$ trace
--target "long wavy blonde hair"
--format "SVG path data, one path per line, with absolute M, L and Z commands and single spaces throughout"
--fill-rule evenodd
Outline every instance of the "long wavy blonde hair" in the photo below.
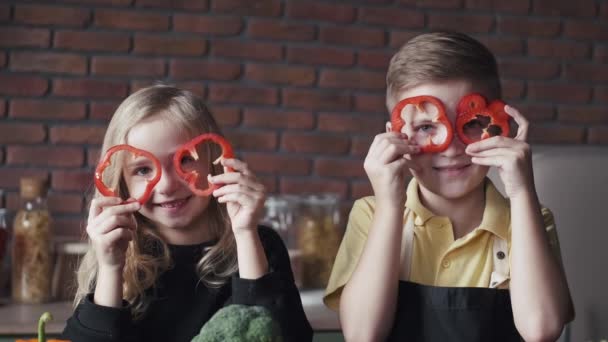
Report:
M 192 138 L 200 134 L 210 132 L 221 134 L 217 124 L 202 100 L 191 92 L 166 85 L 155 85 L 135 92 L 122 102 L 114 114 L 106 132 L 101 153 L 102 158 L 108 149 L 119 144 L 124 144 L 131 128 L 147 118 L 157 116 L 182 129 Z M 166 243 L 160 236 L 152 223 L 140 214 L 135 213 L 138 226 L 134 240 L 130 242 L 126 256 L 126 262 L 123 273 L 123 298 L 131 303 L 133 318 L 140 318 L 149 303 L 149 299 L 145 295 L 145 290 L 153 286 L 160 275 L 171 266 L 171 257 Z M 202 258 L 197 265 L 197 272 L 202 283 L 209 287 L 221 287 L 238 268 L 236 253 L 236 246 L 226 211 L 225 205 L 219 203 L 212 196 L 205 212 L 207 226 L 200 229 L 209 229 L 213 238 L 218 241 Z M 92 247 L 83 257 L 77 272 L 78 286 L 74 302 L 75 307 L 88 294 L 95 290 L 98 268 L 96 256 Z M 103 175 L 105 184 L 113 188 L 118 188 L 121 198 L 128 198 L 128 192 L 122 175 L 120 162 L 116 162 L 107 168 Z M 222 172 L 222 167 L 211 162 L 222 154 L 218 146 L 208 147 L 207 153 L 210 172 L 214 175 Z M 93 197 L 102 196 L 96 190 Z

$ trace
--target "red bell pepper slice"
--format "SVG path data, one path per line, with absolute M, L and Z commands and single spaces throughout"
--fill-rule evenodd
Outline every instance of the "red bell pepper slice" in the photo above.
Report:
M 196 148 L 198 145 L 207 141 L 211 141 L 219 145 L 222 150 L 222 154 L 220 158 L 233 158 L 234 156 L 233 148 L 225 138 L 220 135 L 212 133 L 206 133 L 198 136 L 180 147 L 176 152 L 173 159 L 174 167 L 178 175 L 187 182 L 189 187 L 193 193 L 199 196 L 209 196 L 215 189 L 220 188 L 216 183 L 204 190 L 197 187 L 197 182 L 201 175 L 196 170 L 188 171 L 184 170 L 182 166 L 182 160 L 185 156 L 189 156 L 196 161 L 199 157 Z M 229 172 L 233 171 L 232 168 L 227 168 Z M 219 159 L 214 162 L 214 164 L 219 161 Z
M 103 180 L 103 173 L 106 168 L 111 165 L 111 159 L 112 155 L 120 151 L 127 151 L 135 157 L 142 156 L 152 161 L 156 170 L 156 172 L 153 178 L 145 181 L 147 182 L 145 192 L 136 200 L 142 205 L 148 200 L 154 187 L 160 180 L 162 172 L 159 160 L 151 153 L 126 144 L 122 144 L 114 146 L 107 151 L 103 159 L 97 166 L 95 172 L 95 185 L 100 193 L 105 196 L 117 196 L 115 191 L 107 187 Z
M 445 108 L 442 102 L 437 98 L 430 96 L 417 96 L 402 100 L 395 106 L 391 114 L 391 121 L 392 131 L 401 133 L 405 126 L 407 138 L 419 144 L 422 152 L 431 153 L 441 152 L 447 149 L 453 138 L 453 128 L 446 114 Z M 420 123 L 433 125 L 432 132 L 427 133 L 425 132 L 419 133 L 415 131 L 416 127 L 412 127 L 412 123 L 414 123 L 418 115 L 423 119 Z M 402 117 L 402 112 L 407 105 L 413 105 L 416 111 L 406 124 L 406 120 Z M 426 110 L 425 104 L 430 104 L 436 109 L 436 113 L 431 113 Z M 444 130 L 443 137 L 441 133 L 440 130 Z M 441 141 L 436 142 L 437 138 Z
M 505 103 L 500 100 L 495 100 L 488 105 L 486 100 L 481 94 L 473 93 L 462 98 L 457 107 L 456 129 L 459 137 L 465 144 L 470 144 L 480 140 L 486 139 L 492 136 L 508 136 L 510 131 L 509 122 L 510 116 L 504 111 Z M 479 124 L 478 129 L 474 129 L 469 126 L 475 123 Z

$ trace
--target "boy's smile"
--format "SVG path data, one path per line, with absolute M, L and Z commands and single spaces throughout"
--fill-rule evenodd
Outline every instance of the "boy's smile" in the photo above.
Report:
M 466 145 L 456 135 L 445 151 L 437 153 L 422 153 L 410 157 L 420 165 L 420 171 L 411 170 L 412 174 L 418 179 L 420 185 L 426 189 L 445 198 L 459 198 L 466 195 L 483 184 L 488 167 L 473 164 L 470 157 L 465 152 Z M 456 118 L 456 107 L 462 97 L 473 92 L 482 92 L 478 89 L 474 89 L 469 81 L 451 80 L 431 83 L 424 83 L 397 93 L 396 103 L 406 98 L 424 95 L 429 95 L 438 98 L 445 106 L 446 114 L 453 126 Z M 390 129 L 390 121 L 387 125 L 387 130 Z

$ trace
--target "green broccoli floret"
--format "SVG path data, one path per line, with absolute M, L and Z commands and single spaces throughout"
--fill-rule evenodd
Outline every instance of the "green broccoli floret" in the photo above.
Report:
M 266 308 L 259 306 L 249 306 L 232 304 L 221 309 L 201 328 L 200 334 L 193 338 L 191 342 L 282 342 L 280 328 L 271 316 L 270 312 Z

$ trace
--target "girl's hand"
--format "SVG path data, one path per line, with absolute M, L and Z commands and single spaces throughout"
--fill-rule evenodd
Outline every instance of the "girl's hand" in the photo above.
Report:
M 418 170 L 421 168 L 411 159 L 411 155 L 420 152 L 420 148 L 409 141 L 403 133 L 391 132 L 377 134 L 371 145 L 364 162 L 364 168 L 369 178 L 375 195 L 378 200 L 387 200 L 391 203 L 398 203 L 405 200 L 406 184 L 406 178 L 408 174 L 408 169 Z
M 467 146 L 466 153 L 472 156 L 472 162 L 476 164 L 488 166 L 497 166 L 499 174 L 505 186 L 505 193 L 510 199 L 530 191 L 534 191 L 534 183 L 530 145 L 526 142 L 527 138 L 529 123 L 516 109 L 507 105 L 505 108 L 506 113 L 512 117 L 518 125 L 517 135 L 513 138 L 498 136 L 476 142 Z
M 226 203 L 229 217 L 230 217 L 234 234 L 238 235 L 239 233 L 255 231 L 263 213 L 264 204 L 266 196 L 266 192 L 265 188 L 252 173 L 248 168 L 247 164 L 237 159 L 222 159 L 221 162 L 225 168 L 230 167 L 235 171 L 207 177 L 211 183 L 224 185 L 212 193 L 220 203 Z
M 100 269 L 105 269 L 122 273 L 125 264 L 127 247 L 129 242 L 133 239 L 137 224 L 133 213 L 140 209 L 141 204 L 132 198 L 126 203 L 122 203 L 122 199 L 115 197 L 100 197 L 94 199 L 91 203 L 86 231 L 91 241 Z

